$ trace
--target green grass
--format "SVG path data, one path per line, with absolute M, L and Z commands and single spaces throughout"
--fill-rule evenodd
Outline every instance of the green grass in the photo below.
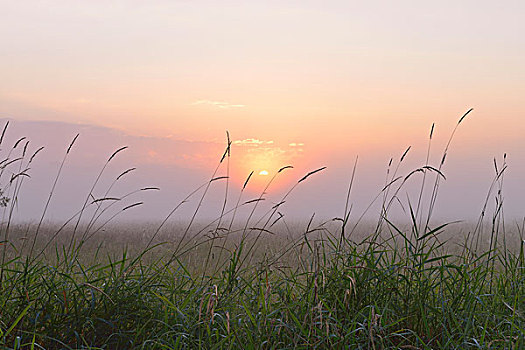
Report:
M 501 193 L 505 164 L 496 166 L 496 174 L 478 223 L 472 227 L 452 223 L 435 224 L 431 219 L 451 138 L 438 166 L 431 167 L 428 159 L 420 169 L 403 176 L 398 175 L 399 166 L 393 165 L 377 198 L 382 203 L 377 222 L 366 222 L 358 217 L 350 219 L 350 204 L 345 207 L 343 217 L 326 222 L 311 221 L 292 225 L 278 214 L 279 205 L 261 214 L 258 200 L 247 204 L 240 199 L 246 185 L 240 190 L 239 200 L 225 198 L 225 205 L 217 220 L 207 224 L 195 220 L 198 210 L 186 222 L 170 223 L 169 218 L 180 206 L 175 206 L 165 222 L 140 226 L 112 225 L 112 217 L 140 205 L 126 197 L 112 200 L 109 188 L 103 199 L 93 199 L 90 192 L 80 212 L 62 227 L 41 222 L 17 226 L 9 220 L 16 201 L 6 201 L 1 229 L 0 292 L 0 346 L 7 349 L 191 349 L 198 348 L 267 349 L 300 348 L 392 349 L 525 349 L 525 258 L 522 226 L 511 232 L 505 227 Z M 28 167 L 29 159 L 17 144 L 13 149 L 22 153 L 17 161 L 2 169 L 3 176 L 12 179 L 2 193 L 15 200 L 26 176 L 14 176 Z M 388 214 L 408 181 L 420 181 L 415 202 L 404 202 L 407 217 L 402 226 Z M 229 179 L 217 176 L 217 170 L 202 187 L 189 195 L 202 203 L 211 184 Z M 249 218 L 234 220 L 237 208 L 251 205 L 252 213 Z M 317 169 L 299 180 L 282 200 L 310 176 L 316 176 Z M 229 144 L 217 168 L 229 163 Z M 104 169 L 118 151 L 111 156 L 97 178 L 103 177 Z M 497 205 L 489 210 L 489 203 L 494 197 Z M 346 193 L 350 197 L 354 176 Z M 70 146 L 62 164 L 67 162 Z M 109 210 L 116 207 L 116 215 Z

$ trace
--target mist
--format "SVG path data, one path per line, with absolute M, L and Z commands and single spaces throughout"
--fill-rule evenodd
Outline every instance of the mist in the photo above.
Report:
M 257 204 L 257 215 L 264 217 L 278 204 L 275 215 L 282 215 L 289 220 L 303 221 L 313 216 L 320 221 L 344 217 L 346 208 L 350 213 L 350 222 L 379 219 L 385 195 L 391 199 L 389 215 L 400 220 L 409 218 L 409 205 L 416 206 L 421 192 L 420 211 L 427 213 L 436 178 L 439 182 L 435 207 L 432 211 L 432 219 L 452 221 L 476 221 L 483 211 L 488 212 L 494 208 L 499 184 L 494 184 L 496 165 L 499 172 L 505 166 L 502 196 L 506 215 L 510 220 L 520 220 L 524 214 L 520 204 L 524 189 L 519 182 L 523 172 L 523 152 L 515 148 L 507 155 L 495 156 L 480 145 L 476 154 L 451 144 L 441 171 L 437 172 L 442 157 L 443 145 L 436 143 L 431 150 L 430 162 L 426 163 L 427 141 L 423 134 L 420 143 L 406 151 L 409 146 L 396 141 L 392 148 L 381 150 L 376 149 L 364 154 L 355 154 L 348 150 L 326 156 L 317 154 L 299 167 L 287 169 L 276 175 L 264 194 L 261 188 L 252 188 L 249 181 L 241 194 L 242 186 L 248 174 L 233 174 L 227 179 L 229 162 L 234 163 L 243 149 L 232 146 L 230 156 L 222 160 L 228 142 L 211 141 L 207 142 L 171 138 L 134 135 L 115 129 L 93 125 L 46 121 L 24 121 L 10 119 L 2 145 L 4 158 L 21 150 L 28 140 L 27 155 L 44 146 L 36 156 L 20 188 L 12 217 L 14 221 L 35 222 L 41 219 L 45 209 L 44 221 L 62 221 L 73 218 L 87 204 L 83 218 L 88 219 L 96 210 L 97 206 L 111 204 L 101 217 L 121 222 L 148 221 L 160 221 L 169 216 L 172 221 L 188 220 L 197 210 L 195 220 L 208 221 L 219 218 L 223 212 L 226 219 L 234 212 L 239 221 L 251 214 L 255 202 L 245 203 L 260 198 Z M 62 171 L 57 175 L 68 148 L 77 134 L 79 135 L 65 159 Z M 327 167 L 298 183 L 307 173 L 323 167 Z M 425 172 L 418 171 L 405 178 L 411 172 L 426 165 L 430 166 Z M 348 204 L 346 200 L 353 173 L 354 174 Z M 5 186 L 9 176 L 6 172 L 1 183 Z M 123 147 L 127 147 L 120 151 L 106 164 L 111 155 Z M 23 137 L 16 150 L 12 151 L 12 146 Z M 427 182 L 421 191 L 423 176 Z M 137 205 L 123 211 L 126 206 Z M 389 188 L 384 187 L 393 181 Z

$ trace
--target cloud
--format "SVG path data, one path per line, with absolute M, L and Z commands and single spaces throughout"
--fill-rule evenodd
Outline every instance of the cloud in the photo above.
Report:
M 292 147 L 299 147 L 304 146 L 304 143 L 290 143 L 289 146 Z
M 221 101 L 203 100 L 199 100 L 194 102 L 193 101 L 192 105 L 206 105 L 221 109 L 239 108 L 243 108 L 246 106 L 242 104 L 234 104 L 227 102 Z
M 252 138 L 248 138 L 248 139 L 241 140 L 237 140 L 233 141 L 233 145 L 248 146 L 257 147 L 261 145 L 270 145 L 274 143 L 275 142 L 271 140 L 269 141 L 265 141 Z

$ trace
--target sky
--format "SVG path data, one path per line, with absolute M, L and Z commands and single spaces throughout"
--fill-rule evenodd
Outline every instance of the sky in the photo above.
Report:
M 165 193 L 182 193 L 191 182 L 183 172 L 203 181 L 209 177 L 221 156 L 229 134 L 232 145 L 229 172 L 233 185 L 240 187 L 253 169 L 253 192 L 261 191 L 274 173 L 286 164 L 295 166 L 274 188 L 278 196 L 309 171 L 327 166 L 297 194 L 296 212 L 310 217 L 310 211 L 318 210 L 326 216 L 341 208 L 354 161 L 358 157 L 356 201 L 363 204 L 383 186 L 389 158 L 398 159 L 408 146 L 412 146 L 405 171 L 424 165 L 430 126 L 435 123 L 431 163 L 437 166 L 449 136 L 462 114 L 474 107 L 455 135 L 445 169 L 447 180 L 443 188 L 443 217 L 475 217 L 493 178 L 493 158 L 501 159 L 507 152 L 509 213 L 516 217 L 525 215 L 520 208 L 520 199 L 525 193 L 521 180 L 525 172 L 525 155 L 522 138 L 525 130 L 525 40 L 524 1 L 94 1 L 0 1 L 0 118 L 32 127 L 43 121 L 63 123 L 64 128 L 49 129 L 49 137 L 67 144 L 75 128 L 96 127 L 104 135 L 117 132 L 137 147 L 130 147 L 129 162 L 147 172 L 151 163 L 176 172 Z M 168 181 L 158 174 L 150 174 L 150 180 Z M 110 154 L 115 145 L 102 142 Z

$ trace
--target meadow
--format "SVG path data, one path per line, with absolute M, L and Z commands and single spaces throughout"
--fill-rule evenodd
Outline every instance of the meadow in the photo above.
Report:
M 250 180 L 248 176 L 237 198 L 225 200 L 222 209 L 210 223 L 199 220 L 198 213 L 210 186 L 230 181 L 227 176 L 217 176 L 219 167 L 230 161 L 230 142 L 209 180 L 180 200 L 162 222 L 118 224 L 118 215 L 131 210 L 140 210 L 141 201 L 132 201 L 130 196 L 112 197 L 112 187 L 127 175 L 126 170 L 115 179 L 103 197 L 95 198 L 92 190 L 75 216 L 63 223 L 47 222 L 46 211 L 75 142 L 67 147 L 40 221 L 27 223 L 12 220 L 18 195 L 40 150 L 30 154 L 23 138 L 5 150 L 0 165 L 2 219 L 0 229 L 0 346 L 4 349 L 290 349 L 333 348 L 362 349 L 525 349 L 525 280 L 524 223 L 506 224 L 503 212 L 502 185 L 507 164 L 495 162 L 495 175 L 478 221 L 473 223 L 439 223 L 432 219 L 451 142 L 467 113 L 458 121 L 437 165 L 431 164 L 428 157 L 421 167 L 404 174 L 398 172 L 408 150 L 390 164 L 383 188 L 378 189 L 375 199 L 381 210 L 366 217 L 351 215 L 352 174 L 345 190 L 347 200 L 343 216 L 321 222 L 313 216 L 304 222 L 288 222 L 279 209 L 297 186 L 307 186 L 309 177 L 321 175 L 324 168 L 315 169 L 298 180 L 274 207 L 262 207 L 265 191 L 257 198 L 246 201 L 241 197 Z M 182 221 L 171 220 L 174 213 L 191 198 L 198 204 L 193 215 Z M 418 183 L 413 202 L 401 195 L 408 183 Z M 404 220 L 391 218 L 390 211 L 401 202 L 406 216 Z M 92 187 L 96 187 L 106 168 L 119 153 L 120 148 L 109 157 Z M 248 217 L 235 215 L 241 207 L 250 208 Z M 429 136 L 428 155 L 432 146 L 432 130 Z M 0 146 L 7 131 L 7 124 L 0 139 Z M 135 193 L 156 189 L 140 188 Z M 269 182 L 285 170 L 284 166 Z

